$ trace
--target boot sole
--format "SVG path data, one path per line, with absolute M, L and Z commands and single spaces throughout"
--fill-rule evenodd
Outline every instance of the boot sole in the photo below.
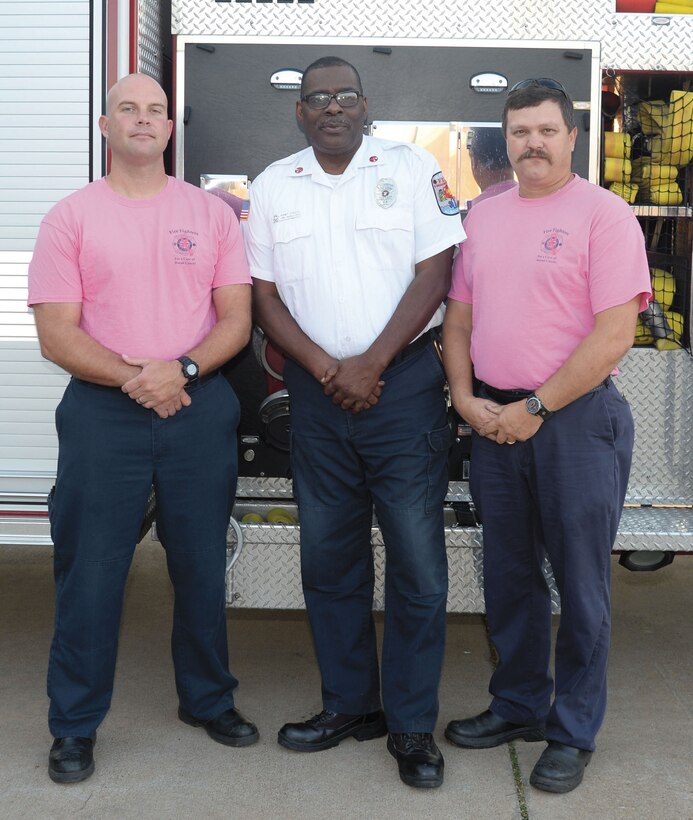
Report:
M 579 786 L 583 779 L 585 769 L 590 761 L 588 757 L 583 768 L 574 776 L 568 779 L 547 778 L 536 774 L 533 770 L 530 776 L 529 781 L 531 785 L 540 790 L 552 793 L 567 793 Z
M 435 779 L 436 780 L 430 779 L 426 780 L 411 778 L 404 775 L 400 771 L 400 778 L 402 782 L 411 787 L 418 788 L 436 788 L 442 785 L 444 780 L 443 776 Z
M 360 726 L 353 730 L 321 742 L 312 744 L 302 744 L 284 737 L 280 732 L 277 739 L 278 744 L 285 748 L 295 751 L 304 752 L 314 752 L 323 751 L 336 746 L 344 740 L 351 737 L 360 742 L 366 741 L 385 736 L 387 733 L 387 728 L 383 718 L 376 723 L 366 727 Z
M 552 793 L 566 793 L 571 791 L 577 787 L 582 782 L 584 774 L 584 768 L 580 773 L 571 779 L 561 780 L 547 779 L 531 775 L 529 781 L 532 786 L 540 790 Z
M 49 767 L 48 772 L 50 779 L 54 782 L 62 784 L 76 783 L 84 780 L 91 776 L 95 770 L 95 765 L 93 760 L 90 765 L 86 769 L 74 772 L 61 772 L 53 770 Z
M 514 740 L 523 740 L 526 742 L 537 742 L 545 740 L 543 729 L 533 729 L 521 728 L 519 729 L 484 738 L 470 738 L 458 735 L 446 729 L 445 734 L 446 739 L 456 746 L 463 748 L 478 749 L 493 748 L 504 744 Z

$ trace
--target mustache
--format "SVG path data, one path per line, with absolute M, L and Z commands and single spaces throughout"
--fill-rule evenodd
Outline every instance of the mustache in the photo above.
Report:
M 319 126 L 325 125 L 329 124 L 332 125 L 349 126 L 349 120 L 339 117 L 331 116 L 323 118 L 319 123 Z
M 532 158 L 541 158 L 549 160 L 549 156 L 544 151 L 540 150 L 528 150 L 522 154 L 519 159 L 522 160 Z

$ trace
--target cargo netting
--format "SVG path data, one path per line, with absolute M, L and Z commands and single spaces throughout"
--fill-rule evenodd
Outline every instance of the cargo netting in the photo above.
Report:
M 638 216 L 645 238 L 653 292 L 653 299 L 649 306 L 638 318 L 635 341 L 636 346 L 654 345 L 660 350 L 669 350 L 683 347 L 691 351 L 690 325 L 687 320 L 690 302 L 690 284 L 691 244 L 693 240 L 691 220 L 658 216 Z
M 685 88 L 670 90 L 664 99 L 645 99 L 625 84 L 618 89 L 622 106 L 615 117 L 606 116 L 603 146 L 602 184 L 634 206 L 645 236 L 654 297 L 648 309 L 639 316 L 635 340 L 635 346 L 656 346 L 659 350 L 691 349 L 690 307 L 693 198 L 693 91 L 686 90 L 690 83 L 686 81 Z

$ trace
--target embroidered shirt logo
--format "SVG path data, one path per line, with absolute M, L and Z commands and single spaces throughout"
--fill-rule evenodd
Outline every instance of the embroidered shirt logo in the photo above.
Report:
M 441 212 L 446 215 L 459 215 L 459 210 L 458 203 L 451 190 L 442 172 L 439 172 L 432 176 L 431 182 L 438 207 Z
M 557 228 L 550 228 L 543 231 L 545 232 L 540 244 L 540 250 L 538 256 L 538 260 L 552 262 L 556 261 L 564 245 L 568 235 L 565 230 Z

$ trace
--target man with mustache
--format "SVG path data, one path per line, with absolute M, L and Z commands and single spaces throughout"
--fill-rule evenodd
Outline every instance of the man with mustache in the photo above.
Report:
M 464 238 L 458 208 L 434 157 L 416 146 L 363 136 L 368 107 L 356 69 L 340 58 L 327 56 L 305 70 L 296 114 L 311 147 L 271 165 L 253 182 L 247 238 L 257 323 L 289 356 L 283 374 L 291 399 L 293 477 L 300 515 L 303 589 L 322 678 L 322 711 L 304 722 L 287 724 L 279 731 L 279 743 L 292 750 L 310 752 L 331 748 L 350 736 L 363 741 L 389 733 L 388 748 L 398 762 L 401 780 L 414 787 L 437 787 L 443 782 L 443 759 L 432 737 L 438 711 L 437 695 L 443 653 L 447 590 L 447 568 L 443 521 L 449 439 L 443 390 L 444 374 L 433 343 L 449 281 L 453 246 Z M 382 665 L 382 697 L 372 610 L 374 573 L 371 537 L 374 507 L 386 546 L 386 605 Z
M 240 413 L 238 400 L 218 369 L 247 343 L 250 331 L 250 279 L 238 221 L 223 201 L 165 174 L 163 155 L 172 130 L 165 93 L 156 81 L 140 73 L 124 77 L 108 93 L 106 114 L 98 122 L 113 156 L 109 174 L 59 202 L 43 219 L 29 271 L 29 304 L 33 306 L 42 353 L 73 376 L 55 413 L 59 442 L 58 472 L 50 509 L 56 588 L 56 617 L 48 671 L 49 727 L 55 739 L 49 755 L 49 776 L 58 784 L 86 780 L 94 770 L 93 749 L 97 730 L 110 706 L 125 584 L 152 483 L 157 495 L 157 522 L 175 595 L 171 645 L 179 700 L 178 717 L 191 726 L 202 726 L 215 741 L 235 747 L 255 743 L 259 732 L 234 707 L 235 678 L 229 673 L 225 610 L 226 535 L 234 499 L 237 470 L 236 434 Z
M 490 682 L 491 708 L 476 717 L 449 722 L 445 737 L 462 748 L 490 748 L 514 739 L 549 742 L 529 777 L 534 787 L 551 792 L 567 792 L 581 783 L 606 707 L 606 675 L 610 628 L 610 557 L 626 492 L 633 446 L 633 421 L 629 407 L 610 378 L 633 341 L 637 314 L 648 304 L 650 282 L 643 235 L 635 217 L 622 199 L 571 172 L 571 159 L 577 134 L 572 103 L 562 85 L 549 77 L 520 81 L 507 95 L 502 124 L 508 155 L 520 186 L 475 205 L 464 224 L 469 236 L 456 260 L 444 328 L 444 358 L 454 406 L 473 428 L 470 488 L 484 527 L 484 590 L 490 634 L 499 660 Z M 551 597 L 541 567 L 548 556 L 561 597 L 561 618 L 555 650 L 555 684 L 549 669 L 551 642 Z M 472 371 L 480 383 L 474 395 Z

